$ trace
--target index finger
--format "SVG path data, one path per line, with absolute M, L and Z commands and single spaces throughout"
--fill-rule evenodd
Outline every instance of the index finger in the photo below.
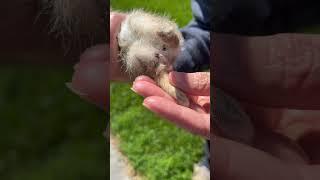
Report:
M 166 98 L 155 96 L 150 96 L 144 100 L 143 105 L 147 107 L 150 110 L 167 119 L 178 126 L 179 126 L 195 134 L 200 135 L 208 139 L 210 138 L 210 118 L 208 114 L 199 113 L 189 108 L 184 107 L 179 105 L 174 102 L 171 101 Z

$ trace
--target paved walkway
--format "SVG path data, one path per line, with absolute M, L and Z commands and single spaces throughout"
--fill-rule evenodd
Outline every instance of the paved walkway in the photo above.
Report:
M 121 153 L 119 152 L 118 145 L 118 141 L 115 137 L 111 136 L 110 139 L 110 180 L 141 180 L 140 176 L 135 173 L 132 167 L 128 162 L 128 161 L 125 156 Z
M 128 171 L 124 160 L 122 156 L 115 148 L 113 143 L 110 143 L 110 180 L 130 180 L 130 179 L 129 175 L 127 171 Z

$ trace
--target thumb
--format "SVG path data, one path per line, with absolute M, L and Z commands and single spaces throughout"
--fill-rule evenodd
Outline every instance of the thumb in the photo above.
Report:
M 169 79 L 171 83 L 172 84 L 178 88 L 189 94 L 193 95 L 208 96 L 210 95 L 210 73 L 208 72 L 185 73 L 181 72 L 171 72 L 169 75 Z

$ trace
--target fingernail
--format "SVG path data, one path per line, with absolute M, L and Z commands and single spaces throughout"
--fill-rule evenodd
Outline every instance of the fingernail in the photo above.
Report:
M 87 96 L 87 94 L 83 93 L 76 89 L 72 86 L 72 83 L 68 82 L 69 83 L 65 83 L 66 87 L 74 93 L 80 96 Z
M 137 93 L 137 92 L 134 88 L 134 87 L 129 88 L 134 92 Z
M 144 101 L 142 105 L 148 109 L 150 109 L 150 106 L 146 103 Z
M 142 105 L 148 109 L 152 109 L 151 106 L 153 100 L 151 98 L 151 100 L 148 98 L 144 100 Z
M 136 87 L 139 86 L 139 82 L 138 84 L 134 83 L 130 89 L 137 94 L 141 96 L 142 96 L 144 95 L 139 92 L 139 88 L 141 89 L 141 87 L 140 87 Z
M 157 104 L 156 100 L 152 98 L 146 98 L 143 102 L 143 106 L 144 106 L 149 109 L 153 109 L 151 108 L 152 104 Z
M 136 93 L 137 93 L 136 87 L 136 83 L 135 80 L 132 84 L 132 87 L 130 89 Z

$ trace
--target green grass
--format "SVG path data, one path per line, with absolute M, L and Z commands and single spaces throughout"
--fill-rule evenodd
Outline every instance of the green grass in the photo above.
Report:
M 0 115 L 1 123 L 0 127 L 1 131 L 0 142 L 0 179 L 11 180 L 53 180 L 57 179 L 66 180 L 106 179 L 107 169 L 106 171 L 107 151 L 106 142 L 102 135 L 106 125 L 104 112 L 88 104 L 72 93 L 65 87 L 65 83 L 71 79 L 72 71 L 72 67 L 66 68 L 61 68 L 57 67 L 53 68 L 35 67 L 10 66 L 10 67 L 0 67 Z
M 203 152 L 202 145 L 203 143 L 201 139 L 190 134 L 181 129 L 179 129 L 166 121 L 156 116 L 142 106 L 142 98 L 130 91 L 130 84 L 112 83 L 111 86 L 111 127 L 112 131 L 120 140 L 120 148 L 125 155 L 127 156 L 134 168 L 137 171 L 148 179 L 166 179 L 171 180 L 190 179 L 192 172 L 194 163 L 197 163 Z
M 198 162 L 202 155 L 203 151 L 203 141 L 198 137 L 194 136 L 183 130 L 178 128 L 150 112 L 142 106 L 142 98 L 130 90 L 130 84 L 122 83 L 111 83 L 111 106 L 110 110 L 111 120 L 111 132 L 120 139 L 120 149 L 126 155 L 136 171 L 147 179 L 172 180 L 177 180 L 190 179 L 193 171 L 193 164 Z M 111 7 L 115 10 L 127 11 L 136 8 L 142 8 L 149 11 L 168 15 L 177 21 L 180 27 L 186 25 L 192 18 L 190 6 L 190 1 L 184 0 L 178 0 L 174 1 L 168 0 L 138 0 L 134 1 L 130 0 L 111 0 Z
M 129 11 L 133 9 L 142 8 L 150 12 L 153 12 L 167 15 L 177 22 L 180 27 L 185 25 L 191 20 L 192 16 L 191 5 L 190 0 L 173 0 L 175 1 L 169 0 L 110 0 L 110 4 L 113 10 Z

